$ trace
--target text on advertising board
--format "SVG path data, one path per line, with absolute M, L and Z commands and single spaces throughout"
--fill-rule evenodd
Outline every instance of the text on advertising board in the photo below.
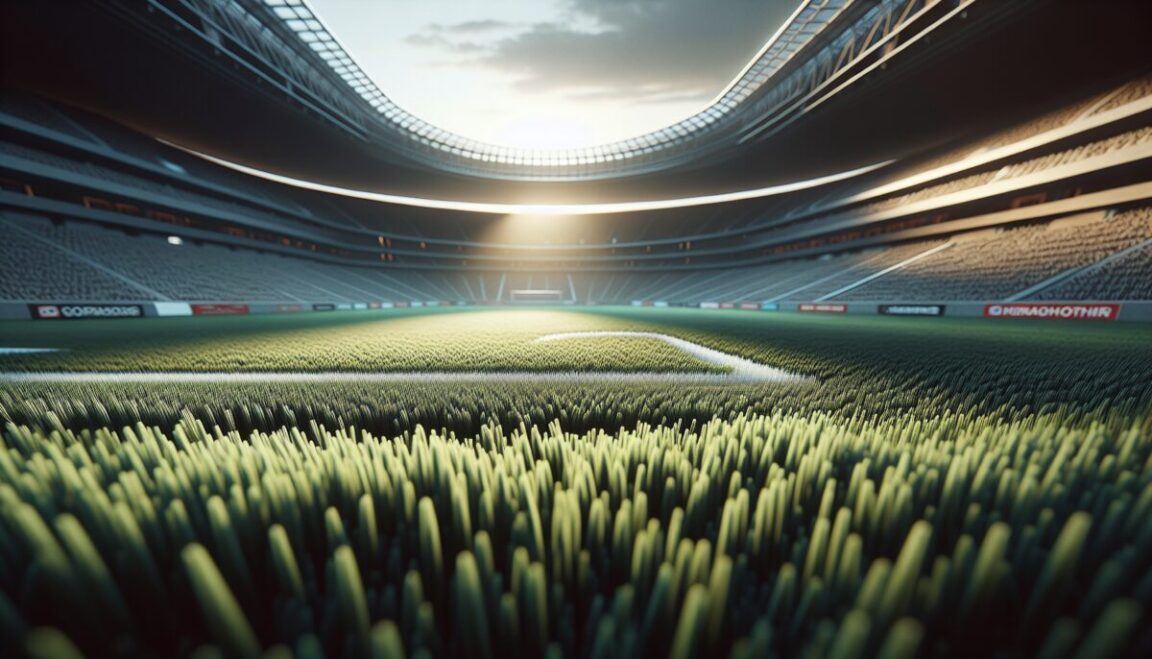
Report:
M 841 304 L 807 303 L 799 305 L 798 310 L 802 312 L 831 313 L 847 313 L 847 304 Z
M 116 305 L 108 304 L 41 304 L 39 305 L 29 305 L 34 319 L 88 319 L 111 318 L 137 318 L 145 316 L 141 305 L 123 304 Z
M 945 305 L 917 305 L 905 304 L 903 305 L 879 305 L 878 312 L 883 315 L 920 316 L 943 316 L 945 311 Z
M 247 315 L 249 312 L 249 305 L 245 304 L 192 304 L 191 306 L 193 315 L 200 316 L 227 315 Z
M 1113 321 L 1117 319 L 1121 308 L 1121 304 L 1109 303 L 1088 304 L 1082 303 L 1005 303 L 985 305 L 984 316 L 988 318 L 1012 318 Z

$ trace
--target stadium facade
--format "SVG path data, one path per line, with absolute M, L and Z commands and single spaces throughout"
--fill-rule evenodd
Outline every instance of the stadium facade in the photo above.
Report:
M 0 102 L 1 317 L 53 318 L 281 312 L 416 305 L 563 303 L 673 305 L 805 312 L 1129 320 L 1152 319 L 1152 59 L 1144 32 L 1152 13 L 1147 3 L 1050 0 L 807 0 L 707 108 L 677 124 L 616 144 L 558 151 L 511 149 L 482 144 L 444 131 L 399 108 L 367 77 L 307 4 L 298 0 L 129 0 L 102 3 L 6 2 L 3 8 L 3 96 Z

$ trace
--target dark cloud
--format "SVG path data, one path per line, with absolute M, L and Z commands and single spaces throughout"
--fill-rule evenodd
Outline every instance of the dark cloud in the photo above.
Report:
M 468 57 L 456 66 L 488 68 L 514 76 L 516 88 L 523 92 L 560 93 L 575 101 L 614 100 L 636 104 L 703 102 L 715 95 L 747 62 L 795 8 L 797 0 L 568 0 L 569 22 L 527 25 L 491 20 L 429 25 L 423 32 L 407 37 L 408 43 Z
M 570 0 L 578 23 L 595 23 L 596 30 L 578 30 L 568 25 L 541 24 L 495 43 L 491 52 L 479 60 L 483 65 L 514 74 L 522 91 L 558 91 L 588 98 L 590 93 L 602 98 L 613 97 L 636 102 L 668 102 L 673 100 L 710 98 L 739 71 L 795 8 L 797 0 Z

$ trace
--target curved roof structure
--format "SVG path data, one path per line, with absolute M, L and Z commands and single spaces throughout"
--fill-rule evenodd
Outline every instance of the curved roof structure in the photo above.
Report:
M 370 79 L 305 0 L 262 0 L 269 10 L 321 59 L 394 130 L 432 158 L 473 174 L 504 175 L 538 178 L 580 176 L 629 169 L 667 159 L 678 151 L 698 148 L 700 137 L 728 124 L 736 109 L 765 86 L 795 55 L 855 5 L 873 5 L 860 20 L 871 20 L 876 14 L 918 3 L 907 0 L 805 0 L 735 78 L 700 112 L 669 126 L 630 139 L 597 146 L 569 149 L 525 149 L 482 143 L 436 127 L 399 107 Z

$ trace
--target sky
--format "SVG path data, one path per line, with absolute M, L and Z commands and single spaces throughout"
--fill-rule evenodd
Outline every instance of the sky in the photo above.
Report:
M 441 128 L 487 143 L 530 148 L 568 148 L 602 144 L 646 133 L 671 124 L 703 109 L 743 68 L 797 6 L 799 0 L 309 0 L 314 11 L 381 90 L 403 109 Z

